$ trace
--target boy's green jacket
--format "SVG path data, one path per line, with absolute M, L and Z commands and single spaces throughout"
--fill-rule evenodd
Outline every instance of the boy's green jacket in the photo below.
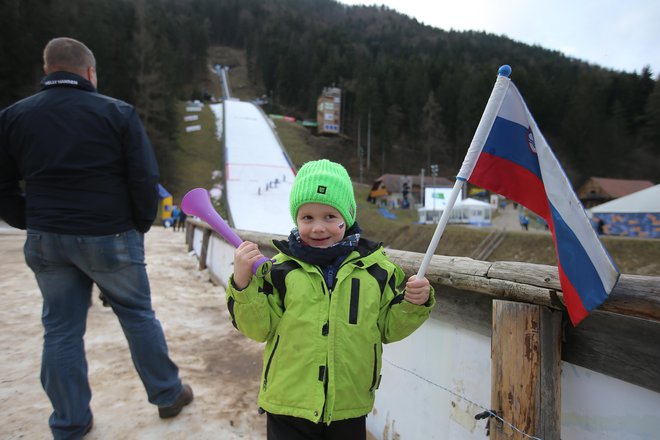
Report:
M 272 269 L 263 279 L 253 276 L 249 285 L 240 291 L 233 287 L 233 278 L 227 290 L 227 302 L 235 327 L 248 337 L 259 342 L 266 341 L 258 403 L 266 412 L 303 418 L 314 422 L 340 420 L 366 415 L 373 407 L 375 391 L 380 383 L 382 344 L 401 340 L 417 329 L 428 317 L 435 302 L 433 288 L 428 301 L 423 307 L 407 302 L 396 289 L 404 280 L 404 271 L 388 259 L 381 245 L 361 239 L 357 249 L 349 254 L 339 268 L 333 289 L 327 286 L 320 267 L 296 259 L 289 255 L 286 242 L 274 242 L 279 250 Z

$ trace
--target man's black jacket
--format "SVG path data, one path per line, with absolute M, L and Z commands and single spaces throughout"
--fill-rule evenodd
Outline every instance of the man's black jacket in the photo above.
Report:
M 65 234 L 90 235 L 106 235 L 134 229 L 145 232 L 149 229 L 156 215 L 158 199 L 157 185 L 159 177 L 158 168 L 150 142 L 134 107 L 122 101 L 99 94 L 91 83 L 78 75 L 66 72 L 56 72 L 43 78 L 41 91 L 16 103 L 0 112 L 0 216 L 11 226 Z M 25 183 L 24 195 L 19 185 L 22 179 Z

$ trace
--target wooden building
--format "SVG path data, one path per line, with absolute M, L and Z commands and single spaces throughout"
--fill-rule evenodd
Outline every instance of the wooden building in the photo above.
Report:
M 420 175 L 385 174 L 376 179 L 373 183 L 369 195 L 369 200 L 381 206 L 389 208 L 400 208 L 404 206 L 404 200 L 407 199 L 409 207 L 411 207 L 422 202 L 423 189 Z M 454 182 L 444 177 L 425 177 L 423 184 L 426 187 L 453 187 Z M 404 191 L 407 191 L 406 197 L 404 197 Z
M 336 87 L 325 87 L 317 101 L 317 129 L 319 134 L 339 134 L 341 127 L 341 89 Z
M 620 197 L 622 197 L 653 186 L 653 182 L 646 180 L 614 179 L 612 178 L 591 177 L 578 189 L 577 194 L 583 205 L 587 209 L 593 207 Z

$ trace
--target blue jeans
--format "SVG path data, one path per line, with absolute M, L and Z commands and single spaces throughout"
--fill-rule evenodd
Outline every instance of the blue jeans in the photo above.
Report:
M 177 366 L 171 361 L 162 328 L 152 308 L 150 288 L 144 262 L 144 235 L 134 230 L 106 236 L 78 236 L 28 230 L 24 251 L 27 264 L 34 272 L 43 297 L 42 321 L 44 328 L 44 341 L 42 358 L 41 381 L 54 409 L 48 422 L 55 439 L 79 439 L 92 418 L 90 406 L 91 392 L 88 380 L 88 370 L 83 340 L 93 284 L 97 284 L 118 318 L 128 343 L 134 365 L 144 385 L 150 402 L 159 406 L 172 405 L 182 390 Z

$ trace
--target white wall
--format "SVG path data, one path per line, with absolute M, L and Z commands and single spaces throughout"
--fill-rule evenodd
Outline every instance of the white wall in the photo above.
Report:
M 377 439 L 485 439 L 485 421 L 476 421 L 473 416 L 485 410 L 478 405 L 488 407 L 490 400 L 491 377 L 490 370 L 490 339 L 478 334 L 435 319 L 429 319 L 421 328 L 403 341 L 385 345 L 381 386 L 377 392 L 375 408 L 367 419 L 367 428 Z
M 209 241 L 209 247 L 206 258 L 206 263 L 208 270 L 222 285 L 226 287 L 230 276 L 233 272 L 233 259 L 234 247 L 216 234 L 212 234 Z M 203 235 L 202 229 L 195 229 L 193 236 L 193 252 L 198 256 L 201 254 Z
M 561 386 L 562 400 L 562 439 L 567 440 L 575 439 L 586 440 L 614 440 L 633 439 L 637 440 L 660 439 L 660 394 L 566 362 L 562 362 Z

